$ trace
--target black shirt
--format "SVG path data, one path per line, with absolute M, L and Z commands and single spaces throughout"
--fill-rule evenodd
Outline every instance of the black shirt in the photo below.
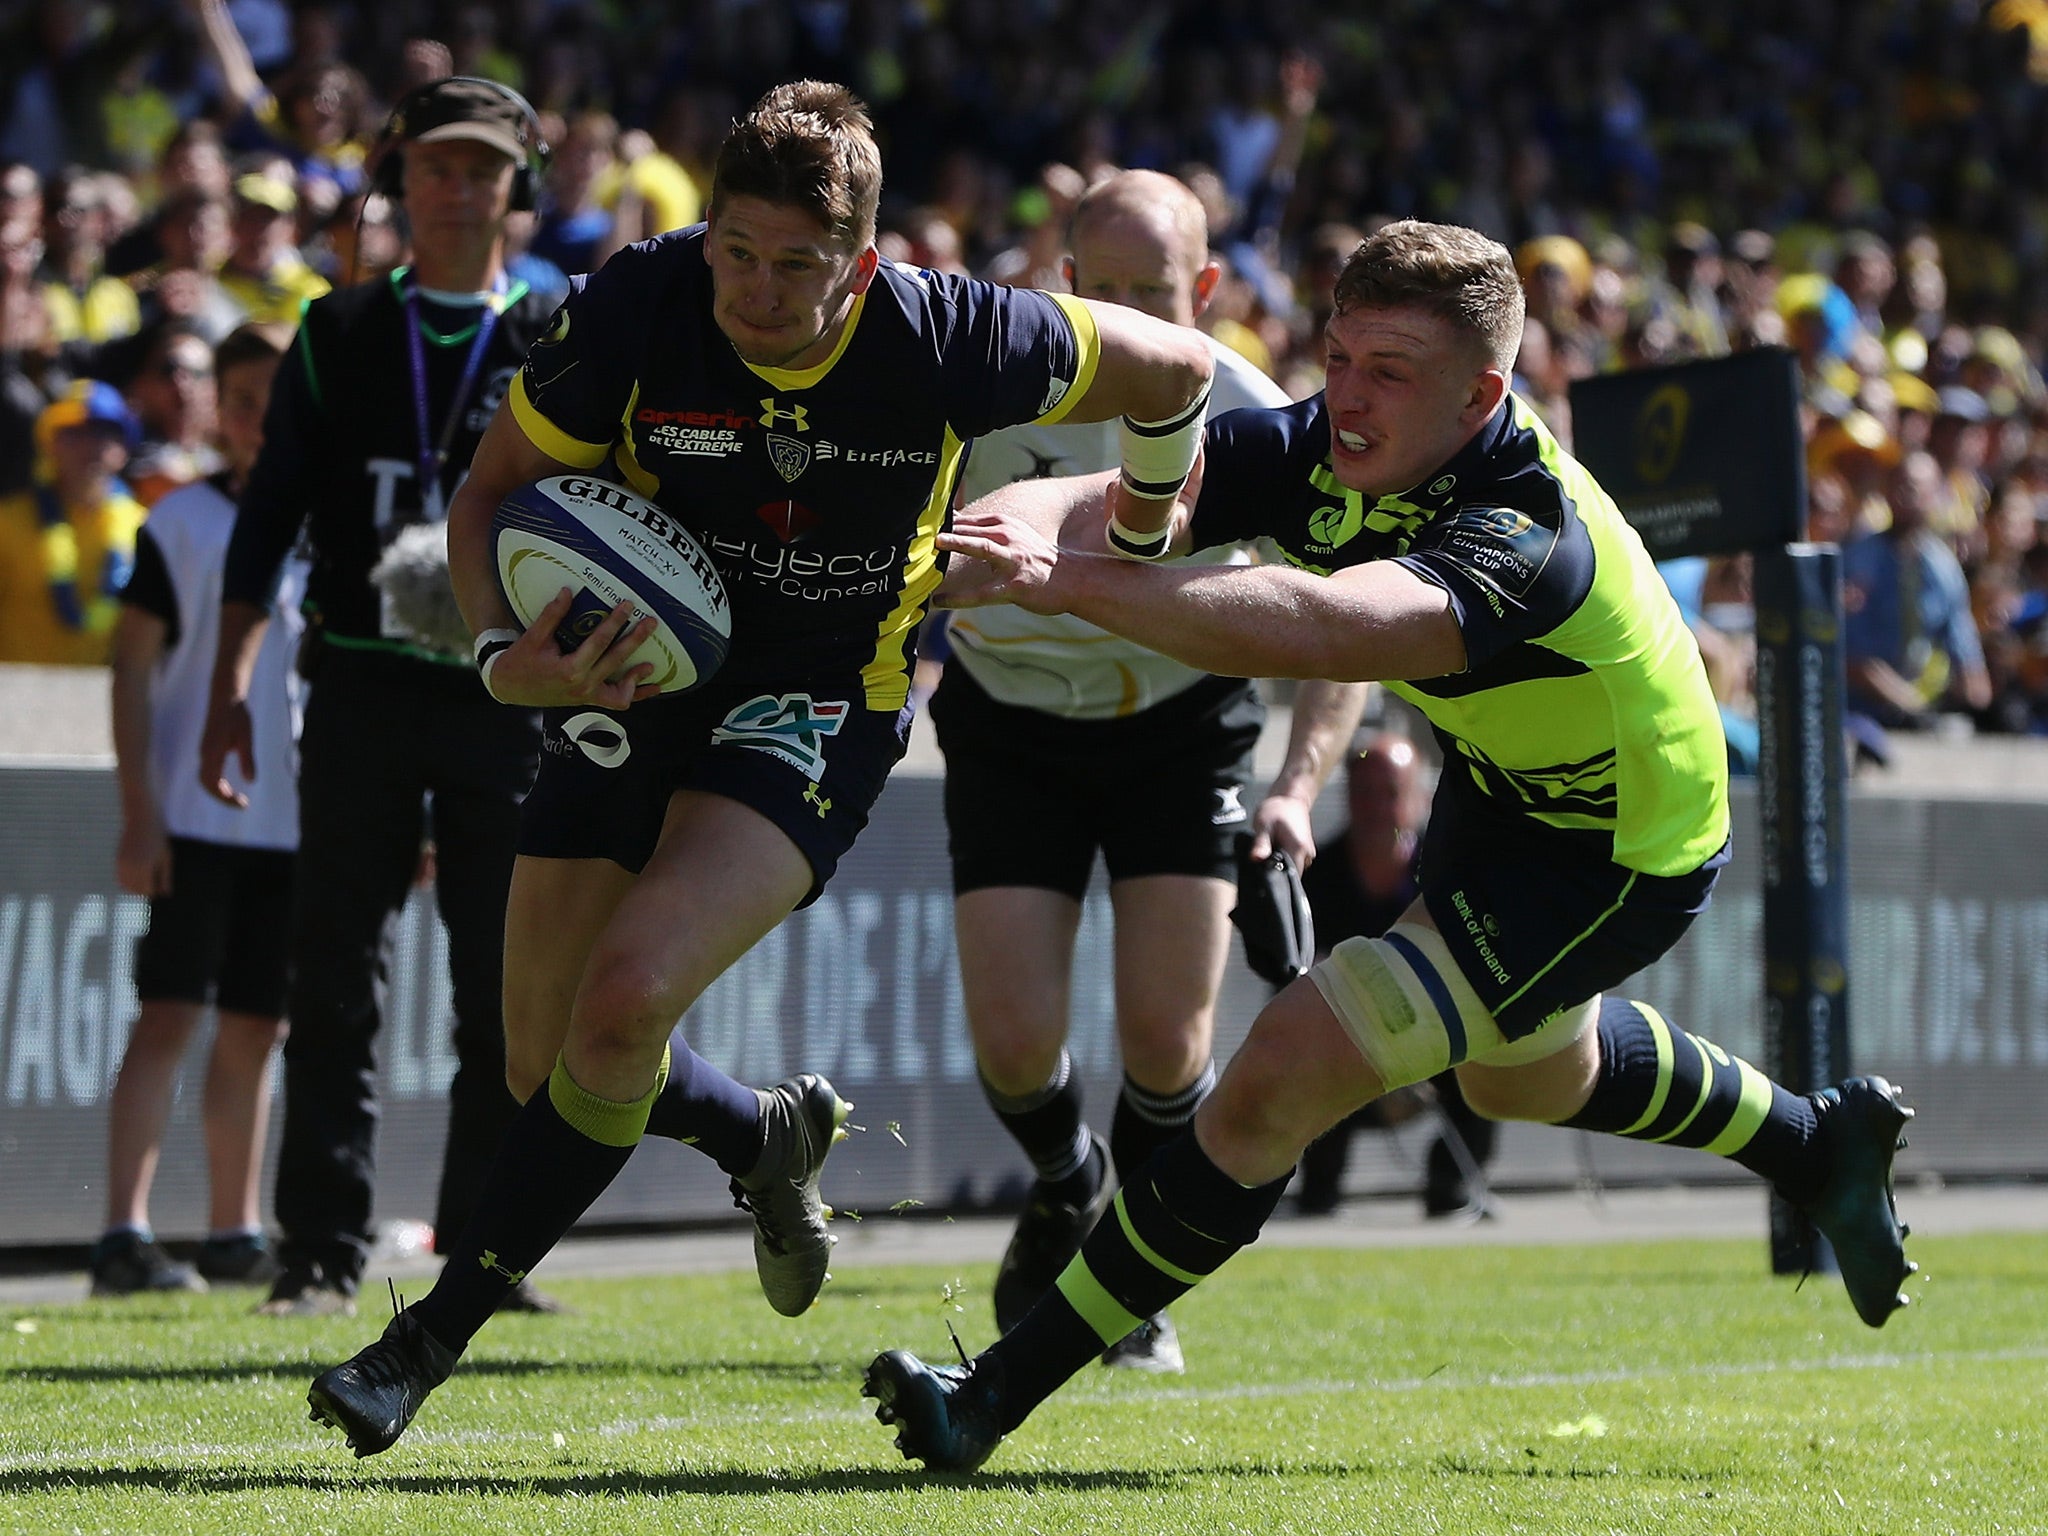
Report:
M 226 565 L 223 599 L 268 606 L 280 567 L 307 521 L 313 556 L 306 607 L 327 642 L 446 661 L 416 648 L 383 618 L 381 595 L 368 578 L 383 550 L 404 526 L 441 516 L 530 344 L 546 325 L 547 307 L 520 283 L 512 283 L 464 402 L 453 401 L 483 308 L 419 300 L 431 436 L 438 438 L 453 408 L 457 411 L 437 494 L 423 497 L 417 468 L 420 452 L 406 328 L 409 274 L 402 268 L 388 277 L 327 295 L 308 304 L 296 339 L 276 373 L 265 421 L 265 444 L 242 495 Z

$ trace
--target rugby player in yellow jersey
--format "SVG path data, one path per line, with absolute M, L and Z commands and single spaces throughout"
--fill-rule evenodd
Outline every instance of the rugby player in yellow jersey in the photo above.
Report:
M 1023 1321 L 970 1363 L 935 1368 L 900 1350 L 876 1358 L 864 1384 L 905 1455 L 939 1469 L 970 1469 L 1083 1364 L 1255 1240 L 1309 1141 L 1382 1093 L 1455 1066 L 1468 1101 L 1485 1116 L 1542 1121 L 1708 1150 L 1766 1177 L 1832 1241 L 1856 1312 L 1872 1327 L 1885 1323 L 1909 1271 L 1889 1184 L 1896 1137 L 1908 1113 L 1881 1077 L 1800 1096 L 1611 990 L 1670 948 L 1705 904 L 1728 851 L 1725 746 L 1696 647 L 1642 547 L 1600 488 L 1508 390 L 1524 300 L 1507 250 L 1472 231 L 1404 220 L 1363 241 L 1337 279 L 1326 392 L 1289 409 L 1236 412 L 1210 423 L 1198 492 L 1175 520 L 1175 548 L 1269 535 L 1290 564 L 1247 568 L 1148 565 L 1061 548 L 1045 530 L 1085 527 L 1100 481 L 1022 482 L 971 507 L 941 544 L 981 564 L 947 599 L 1077 615 L 1206 671 L 1385 682 L 1432 719 L 1447 756 L 1421 858 L 1421 898 L 1383 938 L 1351 938 L 1266 1006 L 1187 1133 L 1132 1172 L 1080 1254 Z

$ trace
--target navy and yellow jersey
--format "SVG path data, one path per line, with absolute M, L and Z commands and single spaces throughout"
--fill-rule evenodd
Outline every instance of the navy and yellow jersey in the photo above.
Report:
M 1001 287 L 883 262 L 829 357 L 807 370 L 756 367 L 741 360 L 715 324 L 702 226 L 627 247 L 574 289 L 531 354 L 509 397 L 518 423 L 541 451 L 580 469 L 605 465 L 687 527 L 717 563 L 733 604 L 733 642 L 720 681 L 775 680 L 843 667 L 860 671 L 870 709 L 900 710 L 907 698 L 916 628 L 942 573 L 933 541 L 945 525 L 970 439 L 1009 424 L 1058 421 L 1089 388 L 1099 342 L 1087 308 L 1072 298 Z
M 1428 716 L 1446 747 L 1446 768 L 1439 788 L 1479 815 L 1508 815 L 1601 843 L 1607 859 L 1642 874 L 1675 875 L 1697 869 L 1728 837 L 1726 753 L 1719 715 L 1693 638 L 1636 535 L 1589 472 L 1567 454 L 1528 407 L 1513 396 L 1456 456 L 1416 488 L 1371 500 L 1340 485 L 1328 463 L 1329 423 L 1320 393 L 1289 408 L 1232 412 L 1208 424 L 1204 482 L 1191 525 L 1197 548 L 1269 536 L 1292 565 L 1320 574 L 1390 558 L 1447 592 L 1468 653 L 1462 674 L 1386 684 Z

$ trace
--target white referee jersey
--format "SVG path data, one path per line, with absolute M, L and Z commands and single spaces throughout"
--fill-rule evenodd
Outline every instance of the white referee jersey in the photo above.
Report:
M 304 688 L 293 666 L 305 623 L 300 611 L 307 566 L 295 555 L 285 561 L 272 617 L 258 656 L 248 698 L 258 776 L 242 786 L 250 802 L 243 810 L 221 803 L 199 785 L 200 751 L 219 629 L 223 567 L 236 513 L 235 503 L 206 480 L 169 492 L 152 509 L 143 530 L 163 556 L 176 604 L 178 635 L 161 659 L 153 684 L 151 773 L 169 834 L 224 845 L 289 851 L 297 848 L 296 748 Z M 240 761 L 230 756 L 227 774 L 240 783 Z
M 993 699 L 1069 718 L 1098 719 L 1126 716 L 1151 707 L 1197 683 L 1205 674 L 1071 615 L 1039 616 L 1009 604 L 956 611 L 950 621 L 952 656 Z M 969 501 L 1018 480 L 1087 474 L 1116 468 L 1120 461 L 1118 425 L 1113 421 L 1073 425 L 1010 427 L 976 440 L 963 482 Z M 1210 419 L 1239 408 L 1287 406 L 1288 395 L 1241 355 L 1210 338 L 1216 365 L 1208 412 Z M 1192 563 L 1244 563 L 1249 557 L 1237 546 L 1187 556 Z

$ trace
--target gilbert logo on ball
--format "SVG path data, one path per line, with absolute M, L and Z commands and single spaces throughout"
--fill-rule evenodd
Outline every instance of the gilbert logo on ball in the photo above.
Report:
M 621 600 L 634 604 L 634 622 L 651 613 L 659 625 L 631 660 L 655 666 L 648 683 L 667 693 L 691 689 L 710 677 L 722 663 L 730 642 L 731 612 L 723 581 L 707 553 L 672 517 L 631 489 L 582 474 L 541 479 L 517 490 L 499 506 L 492 524 L 492 549 L 500 588 L 522 624 L 529 625 L 564 586 L 576 592 L 569 614 L 555 633 L 564 652 L 575 649 Z

